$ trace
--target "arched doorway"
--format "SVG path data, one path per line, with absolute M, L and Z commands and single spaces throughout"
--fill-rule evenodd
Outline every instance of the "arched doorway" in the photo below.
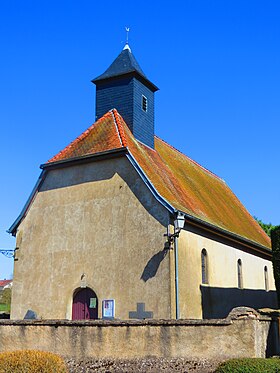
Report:
M 72 320 L 98 319 L 98 299 L 94 291 L 89 288 L 84 288 L 75 292 L 73 297 L 72 314 Z

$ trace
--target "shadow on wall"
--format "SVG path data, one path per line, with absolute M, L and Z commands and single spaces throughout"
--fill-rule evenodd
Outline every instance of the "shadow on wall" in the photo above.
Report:
M 279 337 L 278 326 L 278 322 L 271 322 L 270 325 L 268 333 L 266 347 L 266 352 L 265 350 L 266 357 L 269 357 L 279 355 L 280 350 L 279 349 Z
M 203 319 L 220 318 L 226 318 L 230 311 L 234 308 L 244 306 L 256 309 L 263 308 L 270 308 L 277 309 L 277 298 L 276 291 L 271 291 L 247 289 L 229 288 L 220 288 L 200 285 L 201 292 L 203 315 Z
M 147 263 L 145 267 L 141 276 L 141 278 L 144 282 L 148 282 L 147 281 L 155 276 L 161 263 L 165 257 L 169 249 L 165 248 L 164 249 L 160 251 L 154 255 L 152 257 Z
M 73 166 L 62 169 L 56 169 L 48 171 L 45 179 L 39 189 L 40 194 L 41 193 L 52 190 L 74 186 L 91 182 L 108 181 L 118 175 L 121 183 L 121 178 L 124 183 L 120 184 L 119 189 L 118 188 L 114 189 L 114 195 L 111 193 L 111 200 L 115 196 L 120 198 L 125 192 L 125 188 L 121 188 L 125 183 L 140 202 L 147 212 L 157 220 L 165 227 L 168 225 L 168 221 L 169 215 L 164 207 L 159 203 L 148 189 L 133 167 L 126 158 L 118 158 L 100 161 Z

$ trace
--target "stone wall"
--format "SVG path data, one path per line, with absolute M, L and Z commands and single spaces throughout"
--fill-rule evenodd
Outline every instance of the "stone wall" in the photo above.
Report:
M 205 320 L 159 320 L 101 321 L 27 320 L 18 321 L 8 320 L 0 320 L 0 352 L 21 349 L 36 349 L 55 352 L 64 356 L 78 359 L 83 358 L 135 358 L 158 357 L 174 358 L 178 357 L 193 358 L 222 359 L 241 357 L 264 357 L 278 354 L 278 326 L 277 319 L 273 319 L 266 316 L 261 316 L 253 311 L 245 312 L 238 310 L 238 312 L 232 312 L 227 319 Z

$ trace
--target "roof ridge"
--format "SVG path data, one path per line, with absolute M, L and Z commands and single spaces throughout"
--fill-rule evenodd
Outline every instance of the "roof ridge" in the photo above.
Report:
M 100 118 L 86 129 L 83 133 L 76 138 L 68 145 L 60 151 L 54 156 L 47 161 L 47 163 L 53 162 L 63 154 L 64 154 L 75 145 L 82 141 L 89 133 L 92 129 L 99 121 L 104 120 L 104 117 L 108 117 L 110 114 L 110 112 L 107 112 L 105 115 Z
M 205 171 L 216 178 L 225 183 L 226 183 L 224 179 L 223 179 L 217 175 L 200 164 L 179 150 L 177 149 L 173 146 L 168 143 L 164 140 L 159 137 L 160 136 L 155 135 L 155 137 L 164 143 L 169 147 L 178 153 L 179 153 L 188 159 L 193 163 L 198 166 Z
M 115 127 L 120 143 L 120 144 L 123 148 L 124 145 L 123 144 L 122 137 L 121 137 L 117 122 L 116 118 L 115 117 L 114 109 L 111 109 L 110 112 L 112 116 L 114 123 Z
M 120 119 L 120 115 L 116 109 L 115 108 L 111 110 L 111 111 L 113 115 L 114 121 L 116 125 L 118 132 L 119 138 L 120 136 L 121 145 L 125 147 L 127 147 L 127 142 L 124 129 Z

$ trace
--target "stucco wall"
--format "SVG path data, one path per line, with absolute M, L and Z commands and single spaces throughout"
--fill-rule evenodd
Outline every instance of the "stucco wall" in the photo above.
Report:
M 17 234 L 17 260 L 15 263 L 11 318 L 21 320 L 29 309 L 35 311 L 39 317 L 46 319 L 71 319 L 73 292 L 82 285 L 92 288 L 97 294 L 99 301 L 99 318 L 101 314 L 101 299 L 115 299 L 116 305 L 115 318 L 127 319 L 129 311 L 135 311 L 137 302 L 144 302 L 148 311 L 152 311 L 155 318 L 171 318 L 170 301 L 170 287 L 169 260 L 170 252 L 164 249 L 166 227 L 168 223 L 168 213 L 154 198 L 125 157 L 49 171 L 45 180 L 30 208 L 27 215 L 20 225 Z
M 36 349 L 55 352 L 63 356 L 75 358 L 90 357 L 102 358 L 106 357 L 115 358 L 158 357 L 177 357 L 219 359 L 242 357 L 263 357 L 272 355 L 277 352 L 277 323 L 267 318 L 262 319 L 243 316 L 235 320 L 182 320 L 178 321 L 172 320 L 166 321 L 162 320 L 138 321 L 83 321 L 7 321 L 0 321 L 0 351 L 8 351 L 20 349 Z
M 247 306 L 257 308 L 269 307 L 273 308 L 277 308 L 276 296 L 272 265 L 271 261 L 250 253 L 246 252 L 246 246 L 243 250 L 222 242 L 218 242 L 190 230 L 186 226 L 186 230 L 181 231 L 178 245 L 179 269 L 180 318 L 202 318 L 225 317 L 232 308 L 239 306 Z M 208 284 L 202 285 L 201 254 L 202 249 L 207 249 Z M 237 262 L 240 258 L 242 262 L 243 290 L 238 290 Z M 268 273 L 269 292 L 265 291 L 264 268 L 267 265 Z M 205 308 L 203 313 L 202 305 Z

